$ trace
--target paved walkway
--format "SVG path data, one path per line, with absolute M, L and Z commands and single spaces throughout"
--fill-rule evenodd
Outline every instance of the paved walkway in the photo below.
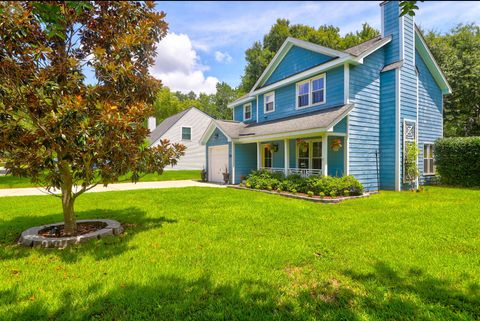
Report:
M 189 180 L 174 180 L 170 181 L 147 182 L 131 183 L 124 183 L 110 184 L 106 187 L 99 185 L 87 192 L 87 193 L 96 192 L 121 191 L 129 190 L 148 189 L 174 188 L 189 187 L 205 187 L 224 188 L 224 185 L 220 185 Z M 10 189 L 0 189 L 0 197 L 15 196 L 20 196 L 43 195 L 48 194 L 44 188 L 14 188 Z

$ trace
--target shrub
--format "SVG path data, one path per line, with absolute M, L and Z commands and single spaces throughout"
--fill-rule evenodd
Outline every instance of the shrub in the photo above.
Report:
M 304 178 L 297 174 L 289 175 L 285 179 L 281 173 L 272 173 L 264 171 L 254 171 L 247 178 L 246 186 L 255 186 L 255 188 L 269 190 L 286 191 L 294 194 L 298 192 L 308 194 L 313 193 L 313 195 L 325 196 L 348 195 L 361 195 L 363 192 L 363 187 L 361 183 L 352 176 L 336 177 L 313 176 L 308 178 Z
M 308 191 L 307 195 L 310 197 L 313 197 L 314 196 L 314 192 L 312 191 Z
M 323 198 L 325 197 L 325 193 L 324 192 L 320 192 L 319 195 L 322 199 Z
M 451 185 L 472 186 L 480 186 L 480 137 L 469 137 L 459 138 L 446 138 L 437 140 L 435 144 L 435 157 L 437 170 L 440 176 L 440 182 Z

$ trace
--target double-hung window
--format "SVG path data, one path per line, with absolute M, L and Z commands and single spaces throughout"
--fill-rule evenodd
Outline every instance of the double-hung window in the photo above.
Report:
M 303 108 L 315 105 L 325 103 L 325 74 L 317 77 L 301 82 L 297 84 L 297 95 L 296 108 Z
M 191 140 L 191 127 L 182 127 L 182 140 Z
M 436 168 L 434 160 L 434 145 L 432 144 L 424 144 L 424 152 L 423 156 L 424 162 L 424 174 L 427 175 L 435 175 L 436 169 Z
M 245 105 L 244 106 L 244 120 L 250 120 L 252 117 L 252 104 L 250 103 Z
M 322 169 L 322 142 L 320 141 L 305 140 L 303 141 L 297 142 L 297 164 L 298 168 L 303 169 L 318 169 L 318 170 Z
M 322 75 L 322 77 L 314 79 L 313 78 L 311 82 L 312 84 L 312 105 L 315 104 L 323 103 L 325 98 L 324 96 L 325 88 L 325 79 Z
M 299 108 L 307 106 L 310 104 L 309 98 L 310 96 L 310 82 L 309 81 L 298 84 L 297 105 Z
M 275 93 L 273 92 L 271 92 L 264 95 L 264 113 L 266 113 L 273 112 L 275 109 Z

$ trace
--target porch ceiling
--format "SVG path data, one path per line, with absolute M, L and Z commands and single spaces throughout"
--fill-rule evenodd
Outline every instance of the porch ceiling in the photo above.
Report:
M 232 139 L 240 141 L 260 137 L 289 133 L 293 133 L 317 129 L 325 131 L 332 127 L 349 113 L 353 107 L 353 104 L 346 104 L 322 110 L 276 120 L 265 122 L 258 124 L 246 124 L 239 122 L 226 121 L 216 120 L 216 125 Z

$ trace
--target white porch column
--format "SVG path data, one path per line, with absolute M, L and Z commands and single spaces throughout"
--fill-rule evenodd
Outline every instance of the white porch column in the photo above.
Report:
M 260 142 L 257 142 L 257 169 L 258 171 L 261 167 L 261 149 Z
M 328 137 L 326 133 L 322 136 L 322 159 L 323 157 L 322 164 L 322 172 L 323 176 L 328 176 Z
M 236 143 L 232 142 L 232 170 L 231 177 L 232 179 L 231 183 L 234 184 L 235 184 L 235 171 L 236 173 L 235 166 L 236 161 L 235 156 L 235 144 Z
M 289 143 L 288 139 L 284 139 L 284 173 L 285 177 L 288 176 L 289 160 Z

